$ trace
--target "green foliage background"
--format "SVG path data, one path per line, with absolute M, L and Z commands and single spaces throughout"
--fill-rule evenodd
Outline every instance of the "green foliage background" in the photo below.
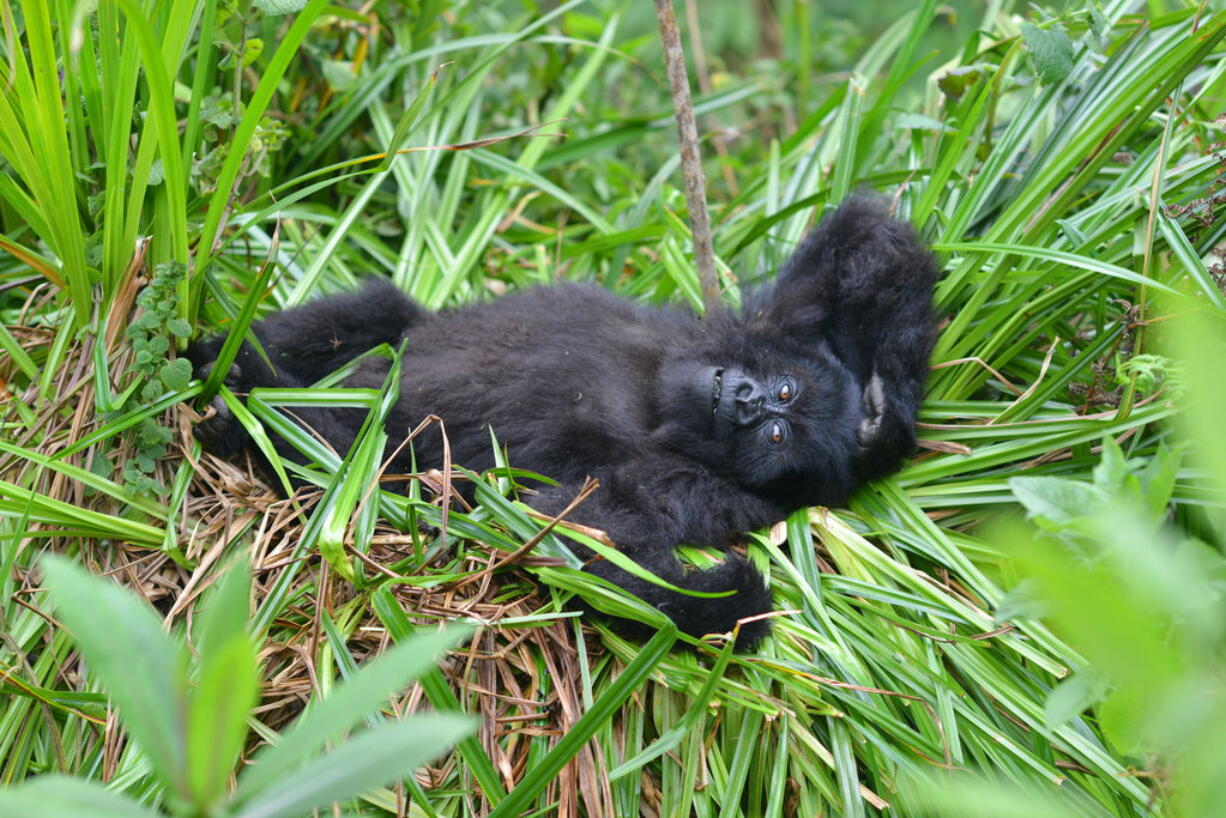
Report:
M 1226 701 L 1221 697 L 1224 441 L 1220 431 L 1226 159 L 1226 13 L 1210 3 L 1123 0 L 1051 10 L 1018 3 L 826 7 L 806 0 L 677 2 L 702 134 L 717 259 L 727 302 L 769 277 L 820 214 L 860 186 L 879 190 L 930 239 L 946 271 L 936 295 L 944 320 L 922 418 L 923 449 L 905 471 L 860 490 L 847 509 L 810 509 L 746 540 L 749 554 L 770 578 L 780 616 L 761 654 L 736 656 L 719 639 L 671 652 L 672 632 L 634 645 L 565 606 L 571 594 L 624 616 L 654 615 L 576 568 L 565 544 L 584 531 L 546 530 L 515 498 L 509 469 L 476 476 L 479 508 L 441 507 L 416 478 L 405 496 L 377 487 L 387 413 L 396 381 L 379 390 L 262 390 L 236 397 L 216 377 L 187 383 L 173 355 L 188 328 L 227 333 L 229 355 L 258 316 L 381 274 L 435 308 L 563 278 L 593 281 L 642 301 L 700 303 L 653 8 L 646 0 L 325 3 L 321 0 L 0 0 L 0 674 L 0 809 L 35 815 L 248 815 L 275 802 L 286 816 L 337 799 L 340 814 L 485 815 L 1210 815 L 1226 800 Z M 333 718 L 329 741 L 350 728 L 379 783 L 339 763 L 349 788 L 311 790 L 318 746 L 260 771 L 306 699 L 319 713 L 391 642 L 460 616 L 480 619 L 480 634 L 411 689 L 368 687 L 364 709 Z M 314 465 L 280 464 L 322 489 L 282 504 L 191 440 L 189 407 L 216 393 L 266 443 L 265 427 L 293 441 Z M 423 773 L 408 769 L 447 744 L 442 732 L 398 764 L 390 719 L 428 707 L 478 714 L 482 727 Z M 299 405 L 366 406 L 372 419 L 351 452 L 330 452 L 290 420 Z M 246 618 L 220 627 L 232 646 L 222 659 L 199 628 L 214 584 Z M 40 556 L 48 550 L 125 584 L 125 595 Z M 257 661 L 259 690 L 209 680 Z M 237 553 L 253 555 L 250 587 L 220 570 Z M 101 624 L 141 623 L 148 640 L 108 639 Z M 150 656 L 167 664 L 160 693 L 137 678 Z M 272 770 L 301 785 L 282 799 Z M 92 623 L 82 599 L 109 600 Z

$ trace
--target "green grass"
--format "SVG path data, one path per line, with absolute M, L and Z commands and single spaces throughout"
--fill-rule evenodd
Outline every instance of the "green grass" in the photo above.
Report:
M 0 160 L 0 778 L 0 806 L 52 815 L 235 815 L 272 801 L 307 814 L 314 744 L 282 768 L 262 767 L 307 701 L 318 714 L 394 642 L 453 618 L 480 625 L 448 662 L 330 733 L 370 716 L 351 738 L 384 778 L 332 793 L 340 814 L 778 816 L 801 815 L 1207 815 L 1226 797 L 1221 658 L 1224 451 L 1215 427 L 1223 297 L 1226 14 L 1210 4 L 1114 2 L 1052 18 L 1010 1 L 962 13 L 957 35 L 933 3 L 904 7 L 845 64 L 840 32 L 812 3 L 778 2 L 779 50 L 753 3 L 703 3 L 702 81 L 693 75 L 717 257 L 727 304 L 771 274 L 822 212 L 859 187 L 880 189 L 933 243 L 945 271 L 937 293 L 943 324 L 921 420 L 922 451 L 903 472 L 862 489 L 845 509 L 811 509 L 745 540 L 776 595 L 774 636 L 757 655 L 734 655 L 717 641 L 670 653 L 671 632 L 639 645 L 565 604 L 573 593 L 612 613 L 653 616 L 575 567 L 565 527 L 551 532 L 509 495 L 512 472 L 421 474 L 402 495 L 375 486 L 385 434 L 374 421 L 339 458 L 287 419 L 294 405 L 356 405 L 383 414 L 395 390 L 264 390 L 243 403 L 217 383 L 174 384 L 151 402 L 126 336 L 141 286 L 172 261 L 187 264 L 172 314 L 238 341 L 258 316 L 380 273 L 432 308 L 555 280 L 593 280 L 636 300 L 700 302 L 652 4 L 642 0 L 571 0 L 542 13 L 533 3 L 438 0 L 302 6 L 287 16 L 265 16 L 257 3 L 103 1 L 88 14 L 67 0 L 0 2 Z M 234 411 L 311 451 L 316 466 L 283 465 L 321 488 L 284 502 L 237 464 L 205 455 L 190 436 L 191 404 L 218 389 Z M 170 634 L 146 634 L 169 689 L 133 700 L 136 648 L 108 638 L 38 560 L 48 550 L 113 578 L 153 605 Z M 245 668 L 243 647 L 220 659 L 199 625 L 233 555 L 250 554 L 249 643 L 259 669 L 258 705 L 219 692 L 218 667 Z M 415 774 L 392 758 L 397 718 L 426 709 L 464 710 L 481 724 L 452 754 Z M 448 479 L 478 479 L 478 507 L 433 503 L 431 488 Z M 164 452 L 139 434 L 148 417 L 175 431 Z M 125 479 L 125 464 L 152 458 L 153 488 Z M 129 598 L 116 606 L 147 630 L 153 619 Z M 191 718 L 177 723 L 173 702 L 192 702 Z

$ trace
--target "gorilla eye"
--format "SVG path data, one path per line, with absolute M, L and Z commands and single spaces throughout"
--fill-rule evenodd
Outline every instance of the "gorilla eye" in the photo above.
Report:
M 778 422 L 775 422 L 771 424 L 769 431 L 769 438 L 772 443 L 776 444 L 781 443 L 784 437 L 784 433 L 782 425 Z
M 792 388 L 790 383 L 785 382 L 778 388 L 777 397 L 780 402 L 785 402 L 792 397 Z

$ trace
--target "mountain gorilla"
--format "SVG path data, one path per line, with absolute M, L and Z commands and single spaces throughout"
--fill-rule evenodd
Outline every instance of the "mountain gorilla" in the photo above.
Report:
M 804 240 L 769 289 L 750 297 L 742 311 L 719 310 L 699 319 L 685 311 L 633 304 L 592 285 L 564 284 L 542 287 L 441 313 L 427 311 L 382 279 L 370 278 L 361 289 L 276 313 L 253 327 L 269 363 L 245 343 L 226 379 L 232 389 L 308 386 L 373 346 L 408 339 L 398 400 L 387 423 L 390 453 L 426 415 L 443 418 L 454 462 L 479 471 L 494 466 L 490 428 L 507 450 L 510 464 L 559 480 L 527 499 L 541 513 L 557 514 L 575 497 L 586 476 L 598 477 L 601 487 L 570 515 L 571 520 L 605 531 L 628 557 L 674 586 L 703 591 L 734 591 L 732 596 L 701 598 L 680 594 L 634 576 L 603 559 L 590 559 L 587 568 L 659 608 L 691 635 L 730 631 L 739 619 L 768 611 L 771 597 L 758 571 L 735 555 L 709 571 L 684 568 L 673 551 L 678 544 L 724 547 L 739 533 L 761 528 L 806 505 L 843 503 L 859 482 L 888 473 L 915 447 L 914 425 L 935 331 L 931 300 L 937 266 L 908 225 L 891 218 L 877 199 L 857 196 L 844 203 Z M 299 418 L 343 455 L 366 417 L 363 409 L 295 409 Z M 247 434 L 217 399 L 217 414 L 197 429 L 206 446 L 225 457 L 248 444 Z M 435 426 L 394 457 L 389 472 L 441 466 L 443 438 Z M 390 362 L 372 356 L 344 383 L 352 387 L 381 387 Z M 216 339 L 196 344 L 188 354 L 203 377 L 221 348 Z M 768 630 L 762 620 L 742 626 L 740 647 L 749 647 Z M 277 438 L 278 453 L 300 463 L 302 455 Z

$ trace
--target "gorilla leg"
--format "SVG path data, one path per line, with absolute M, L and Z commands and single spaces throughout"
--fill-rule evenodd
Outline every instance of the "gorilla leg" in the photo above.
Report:
M 232 391 L 245 392 L 257 387 L 307 387 L 366 351 L 382 343 L 397 344 L 409 328 L 426 320 L 431 314 L 383 278 L 368 277 L 358 291 L 330 296 L 272 315 L 252 327 L 264 355 L 245 340 L 224 380 Z M 293 412 L 309 427 L 341 453 L 352 443 L 361 412 L 302 407 Z M 212 451 L 222 456 L 234 456 L 250 442 L 247 434 L 218 396 L 211 402 L 216 415 L 198 427 L 198 434 Z M 225 338 L 214 338 L 194 342 L 186 352 L 198 378 L 208 377 Z M 283 457 L 301 463 L 302 456 L 277 435 L 273 436 L 274 446 Z
M 305 385 L 319 380 L 355 357 L 384 342 L 395 347 L 409 328 L 426 320 L 431 314 L 385 279 L 371 275 L 357 292 L 334 295 L 274 314 L 255 325 L 254 330 L 271 364 L 280 377 L 287 372 Z M 272 385 L 263 382 L 251 385 Z

